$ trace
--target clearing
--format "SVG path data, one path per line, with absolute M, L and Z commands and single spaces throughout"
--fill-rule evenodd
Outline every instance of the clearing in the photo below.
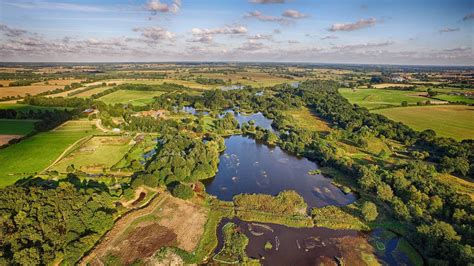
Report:
M 286 114 L 290 116 L 295 120 L 296 120 L 296 123 L 304 129 L 310 130 L 314 130 L 320 132 L 330 132 L 331 128 L 329 127 L 328 123 L 321 119 L 315 114 L 312 111 L 305 107 L 304 107 L 299 110 L 290 110 L 283 112 Z
M 457 140 L 472 139 L 474 130 L 474 107 L 462 105 L 441 105 L 436 106 L 403 107 L 374 110 L 373 112 L 384 115 L 395 121 L 399 121 L 407 125 L 416 130 L 423 131 L 421 130 L 431 129 L 435 131 L 438 136 L 451 137 Z
M 100 265 L 111 258 L 119 259 L 122 264 L 129 265 L 139 259 L 143 260 L 147 259 L 162 247 L 169 246 L 175 246 L 192 253 L 196 248 L 204 231 L 204 226 L 207 220 L 208 210 L 198 205 L 191 202 L 172 197 L 168 193 L 162 192 L 156 197 L 144 208 L 133 211 L 125 215 L 117 221 L 112 229 L 104 236 L 102 240 L 80 263 L 83 265 L 90 263 L 94 265 Z

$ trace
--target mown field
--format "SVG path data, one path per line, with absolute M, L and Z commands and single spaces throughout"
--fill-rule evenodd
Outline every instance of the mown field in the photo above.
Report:
M 80 80 L 74 79 L 68 79 L 64 80 L 51 80 L 46 83 L 42 82 L 34 83 L 28 86 L 19 86 L 7 87 L 9 86 L 0 87 L 0 97 L 15 96 L 24 96 L 28 94 L 34 95 L 40 93 L 56 89 L 63 89 L 65 85 L 68 85 L 75 82 L 80 82 Z
M 68 166 L 73 164 L 75 169 L 90 173 L 95 173 L 102 172 L 103 169 L 108 169 L 121 160 L 124 155 L 131 149 L 131 137 L 111 136 L 95 136 L 77 148 L 67 156 L 54 165 L 50 170 L 54 170 L 62 173 L 66 172 Z
M 291 110 L 285 111 L 285 115 L 286 114 L 293 118 L 299 126 L 305 129 L 310 130 L 314 130 L 320 132 L 329 132 L 330 128 L 328 124 L 324 121 L 318 117 L 307 108 L 302 108 L 299 110 Z
M 0 151 L 0 185 L 2 187 L 12 184 L 21 178 L 30 176 L 32 174 L 40 172 L 46 168 L 58 158 L 63 152 L 67 148 L 74 143 L 82 138 L 97 132 L 92 127 L 93 122 L 85 121 L 69 121 L 62 126 L 52 131 L 41 133 L 1 150 Z
M 424 106 L 392 108 L 375 110 L 373 112 L 384 115 L 393 120 L 402 122 L 416 130 L 422 130 L 431 129 L 435 131 L 438 136 L 451 137 L 458 140 L 473 138 L 474 126 L 474 107 L 461 105 L 443 105 L 441 106 Z
M 353 90 L 349 88 L 342 88 L 338 91 L 352 103 L 370 109 L 374 109 L 388 107 L 401 106 L 402 101 L 406 101 L 409 104 L 413 105 L 419 102 L 424 102 L 431 99 L 426 97 L 418 96 L 419 92 L 413 91 L 392 90 L 382 89 L 359 89 Z
M 125 104 L 132 104 L 136 106 L 143 106 L 153 102 L 153 98 L 160 95 L 165 92 L 159 91 L 143 91 L 121 90 L 106 95 L 98 99 L 107 104 L 118 104 L 116 103 Z
M 459 95 L 449 95 L 446 94 L 442 95 L 436 95 L 434 98 L 446 101 L 453 102 L 463 102 L 467 104 L 474 104 L 474 98 L 471 98 Z
M 0 134 L 24 135 L 28 134 L 33 131 L 34 127 L 34 123 L 38 120 L 27 120 L 5 119 L 0 119 Z

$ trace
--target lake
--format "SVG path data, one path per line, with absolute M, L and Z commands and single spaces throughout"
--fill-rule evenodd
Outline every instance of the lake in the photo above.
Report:
M 321 175 L 311 175 L 307 172 L 318 168 L 317 164 L 305 158 L 298 157 L 288 153 L 277 147 L 273 147 L 259 143 L 249 137 L 237 135 L 225 139 L 226 150 L 221 155 L 217 173 L 215 177 L 205 181 L 207 193 L 213 195 L 222 200 L 230 201 L 236 195 L 244 193 L 258 193 L 275 195 L 284 190 L 294 190 L 303 197 L 309 207 L 322 207 L 328 205 L 335 205 L 340 206 L 352 203 L 356 198 L 354 194 L 345 194 L 338 188 L 331 183 L 332 180 Z

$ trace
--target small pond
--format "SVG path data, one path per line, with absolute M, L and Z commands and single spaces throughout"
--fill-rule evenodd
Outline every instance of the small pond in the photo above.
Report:
M 231 201 L 234 195 L 245 193 L 259 193 L 275 195 L 284 190 L 294 190 L 302 196 L 309 207 L 320 207 L 328 205 L 342 206 L 352 203 L 356 198 L 354 194 L 345 194 L 338 188 L 332 184 L 330 179 L 320 175 L 311 175 L 307 172 L 318 168 L 317 164 L 305 158 L 297 157 L 284 151 L 278 147 L 271 147 L 264 144 L 257 143 L 254 139 L 239 135 L 226 138 L 225 143 L 227 148 L 221 156 L 217 175 L 213 178 L 205 181 L 207 192 L 222 200 Z
M 215 250 L 215 254 L 221 250 L 223 245 L 223 239 L 222 228 L 226 223 L 232 222 L 239 226 L 239 231 L 244 234 L 249 238 L 249 242 L 246 248 L 246 253 L 250 258 L 259 259 L 263 265 L 317 265 L 321 264 L 330 265 L 336 265 L 338 260 L 346 265 L 366 265 L 368 262 L 374 264 L 375 260 L 384 265 L 414 265 L 405 257 L 407 256 L 399 251 L 394 259 L 394 254 L 390 253 L 396 246 L 395 238 L 386 243 L 386 252 L 381 252 L 374 247 L 374 238 L 373 233 L 366 233 L 353 230 L 335 230 L 322 227 L 302 228 L 294 228 L 276 224 L 248 222 L 236 218 L 230 219 L 227 218 L 222 220 L 218 227 L 217 232 L 219 244 Z M 271 248 L 264 249 L 267 242 L 271 244 Z M 379 232 L 384 231 L 380 229 Z
M 224 117 L 222 116 L 227 113 L 233 113 L 236 119 L 239 123 L 240 126 L 244 123 L 248 123 L 253 120 L 255 124 L 255 126 L 259 126 L 263 128 L 267 129 L 273 132 L 275 132 L 271 125 L 273 121 L 274 120 L 266 118 L 261 112 L 260 112 L 249 114 L 244 114 L 240 112 L 233 111 L 232 109 L 228 109 L 230 110 L 225 110 L 220 116 L 220 117 Z

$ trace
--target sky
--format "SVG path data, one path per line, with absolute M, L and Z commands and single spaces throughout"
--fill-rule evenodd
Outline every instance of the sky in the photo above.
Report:
M 366 0 L 362 1 L 350 0 L 138 0 L 99 1 L 87 0 L 80 1 L 58 0 L 0 0 L 0 62 L 153 62 L 176 61 L 219 61 L 378 64 L 437 65 L 474 65 L 474 0 Z

